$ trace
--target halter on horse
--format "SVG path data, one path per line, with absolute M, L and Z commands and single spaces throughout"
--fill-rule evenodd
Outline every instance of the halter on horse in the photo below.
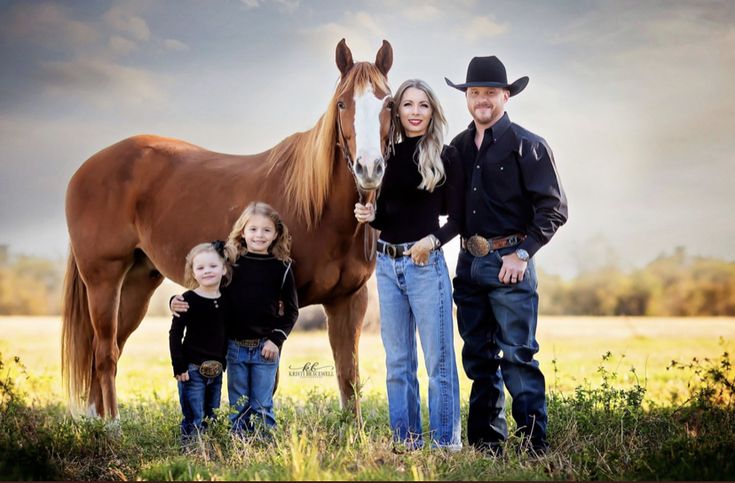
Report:
M 118 416 L 115 382 L 117 364 L 126 340 L 142 321 L 152 294 L 165 277 L 182 283 L 185 255 L 191 247 L 203 241 L 225 238 L 242 209 L 253 200 L 266 201 L 279 211 L 293 235 L 292 254 L 300 306 L 323 303 L 328 317 L 328 329 L 343 406 L 352 407 L 359 416 L 359 401 L 355 392 L 359 386 L 358 341 L 367 303 L 366 282 L 374 268 L 374 259 L 366 260 L 364 242 L 371 228 L 357 223 L 353 215 L 354 203 L 380 188 L 391 125 L 389 89 L 386 76 L 392 64 L 392 47 L 385 40 L 373 63 L 355 62 L 343 39 L 336 48 L 336 63 L 340 71 L 340 81 L 325 113 L 311 130 L 291 135 L 270 150 L 256 155 L 231 155 L 211 152 L 183 141 L 148 135 L 134 136 L 102 150 L 83 163 L 68 184 L 66 210 L 71 246 L 65 282 L 62 339 L 62 374 L 74 408 L 86 399 L 89 413 L 110 417 Z

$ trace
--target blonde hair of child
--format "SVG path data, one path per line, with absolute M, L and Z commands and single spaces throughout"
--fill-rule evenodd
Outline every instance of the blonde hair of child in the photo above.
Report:
M 227 241 L 226 246 L 226 251 L 230 261 L 234 263 L 237 258 L 248 253 L 247 246 L 243 234 L 243 230 L 254 215 L 260 215 L 270 219 L 273 223 L 276 229 L 276 237 L 267 251 L 279 260 L 286 262 L 290 262 L 291 236 L 287 227 L 276 210 L 268 204 L 263 202 L 251 202 L 244 210 L 234 224 Z
M 205 252 L 212 252 L 218 255 L 222 260 L 226 271 L 225 272 L 221 286 L 225 286 L 230 283 L 232 276 L 232 267 L 226 255 L 217 251 L 217 250 L 212 242 L 206 242 L 197 245 L 190 250 L 186 257 L 184 277 L 184 286 L 189 289 L 196 289 L 199 285 L 194 276 L 193 271 L 193 261 L 196 256 Z

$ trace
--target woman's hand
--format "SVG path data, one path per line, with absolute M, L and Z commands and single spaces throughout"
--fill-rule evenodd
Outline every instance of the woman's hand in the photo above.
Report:
M 262 348 L 261 354 L 264 359 L 272 361 L 276 359 L 279 353 L 278 345 L 267 339 Z
M 179 317 L 181 313 L 188 312 L 189 305 L 181 295 L 176 295 L 171 301 L 169 309 L 174 317 Z M 187 378 L 188 381 L 188 375 Z
M 375 217 L 375 208 L 372 203 L 368 203 L 364 205 L 356 202 L 354 211 L 356 219 L 361 223 L 368 223 L 374 221 Z
M 181 382 L 185 382 L 189 380 L 189 376 L 188 371 L 185 371 L 185 372 L 175 375 L 176 380 Z
M 421 239 L 417 242 L 408 250 L 404 252 L 406 255 L 410 255 L 414 263 L 422 266 L 428 264 L 429 255 L 434 247 L 434 242 L 432 236 L 430 235 Z

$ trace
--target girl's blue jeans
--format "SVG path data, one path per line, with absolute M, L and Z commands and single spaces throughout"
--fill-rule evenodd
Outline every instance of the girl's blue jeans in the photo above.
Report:
M 388 403 L 391 427 L 396 441 L 403 442 L 413 449 L 424 445 L 421 419 L 416 336 L 417 328 L 421 342 L 429 383 L 428 393 L 429 407 L 429 439 L 433 446 L 447 447 L 455 449 L 461 448 L 461 430 L 458 377 L 453 340 L 452 300 L 451 284 L 442 250 L 434 250 L 430 254 L 428 263 L 424 266 L 416 265 L 408 255 L 394 259 L 379 252 L 376 270 L 380 305 L 381 325 L 381 335 L 386 354 Z
M 251 431 L 255 428 L 252 419 L 253 415 L 268 427 L 274 427 L 276 422 L 273 410 L 273 393 L 280 355 L 274 361 L 263 359 L 261 352 L 266 339 L 262 339 L 256 347 L 244 347 L 231 340 L 228 343 L 227 363 L 228 383 L 228 395 L 230 407 L 236 411 L 231 416 L 233 432 L 238 433 L 245 431 Z
M 198 366 L 190 363 L 188 368 L 189 380 L 184 382 L 178 381 L 179 398 L 183 416 L 181 427 L 182 437 L 186 438 L 195 435 L 205 429 L 207 424 L 206 419 L 214 419 L 214 410 L 220 407 L 222 380 L 222 375 L 212 378 L 206 378 L 199 373 Z

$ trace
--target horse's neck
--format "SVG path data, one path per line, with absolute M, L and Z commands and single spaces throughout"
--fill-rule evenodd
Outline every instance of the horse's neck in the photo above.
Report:
M 327 221 L 338 221 L 343 225 L 347 225 L 352 229 L 356 228 L 357 224 L 354 214 L 354 207 L 355 203 L 360 202 L 365 203 L 366 201 L 361 198 L 356 187 L 355 180 L 340 149 L 337 149 L 333 162 L 333 178 L 330 189 L 329 202 L 329 209 L 328 213 L 332 219 Z

